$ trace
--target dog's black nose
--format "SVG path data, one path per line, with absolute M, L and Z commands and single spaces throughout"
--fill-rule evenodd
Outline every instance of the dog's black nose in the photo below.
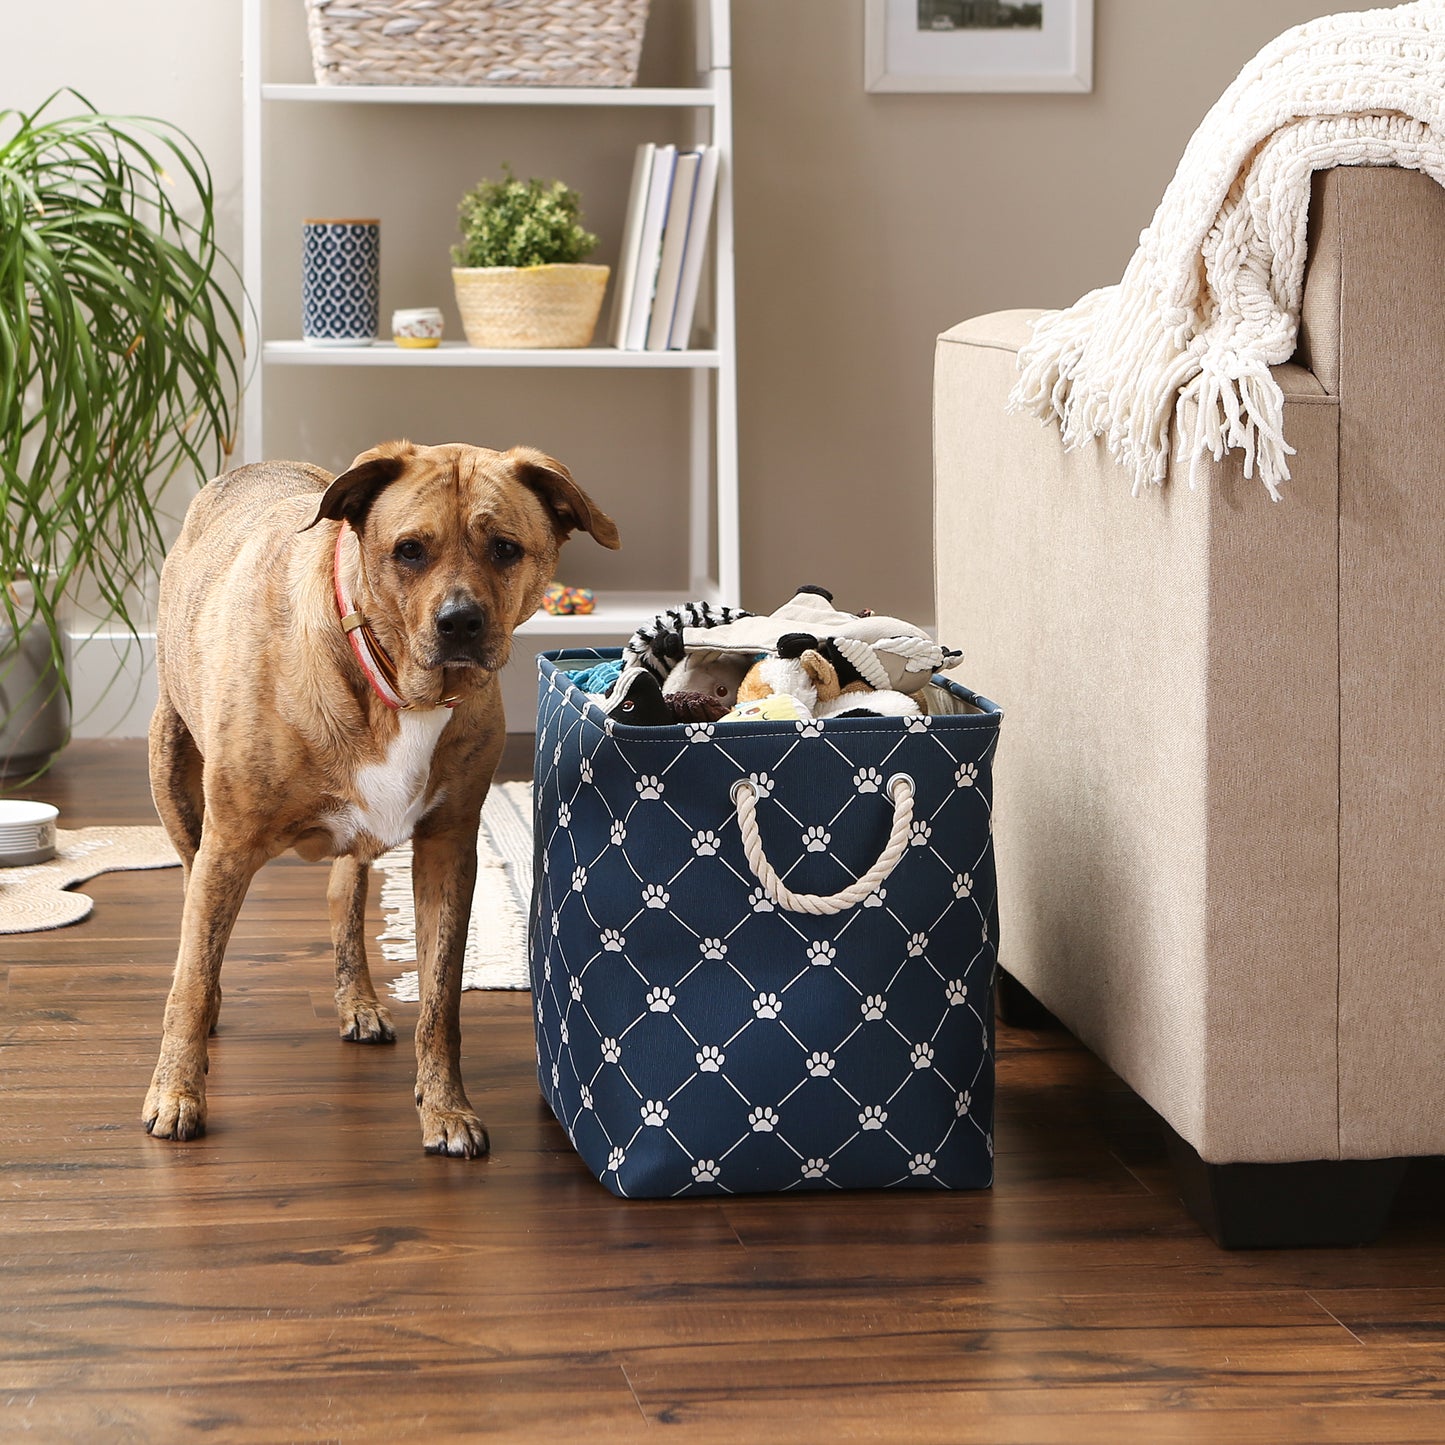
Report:
M 484 609 L 473 600 L 448 602 L 437 613 L 435 623 L 438 637 L 444 651 L 450 655 L 459 655 L 473 650 L 484 629 L 486 619 Z

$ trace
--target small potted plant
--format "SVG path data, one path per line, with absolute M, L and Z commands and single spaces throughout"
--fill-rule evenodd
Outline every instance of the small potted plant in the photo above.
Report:
M 161 565 L 168 540 L 157 498 L 178 473 L 197 484 L 219 470 L 230 450 L 239 382 L 240 318 L 223 280 L 236 274 L 216 243 L 214 188 L 204 160 L 184 134 L 164 121 L 100 115 L 79 96 L 61 92 L 81 113 L 56 115 L 53 97 L 34 112 L 0 111 L 0 436 L 0 774 L 37 772 L 67 739 L 69 690 L 65 608 L 82 578 L 97 592 L 97 622 L 113 619 L 135 636 L 134 610 Z
M 519 180 L 506 165 L 503 180 L 483 180 L 464 195 L 458 210 L 463 243 L 452 248 L 454 287 L 467 341 L 473 346 L 491 348 L 571 348 L 588 346 L 593 336 L 609 274 L 606 265 L 582 264 L 597 244 L 597 237 L 582 227 L 578 194 L 559 181 Z

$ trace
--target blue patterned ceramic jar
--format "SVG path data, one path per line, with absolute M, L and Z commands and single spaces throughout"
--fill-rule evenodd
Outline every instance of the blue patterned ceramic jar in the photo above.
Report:
M 304 340 L 316 346 L 365 345 L 375 340 L 379 325 L 380 278 L 379 273 L 380 241 L 379 221 L 366 219 L 310 219 L 303 221 L 302 332 Z

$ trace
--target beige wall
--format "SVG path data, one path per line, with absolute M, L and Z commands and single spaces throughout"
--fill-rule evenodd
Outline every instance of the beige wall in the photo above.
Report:
M 957 321 L 999 308 L 1065 305 L 1087 290 L 1117 280 L 1199 120 L 1248 58 L 1280 29 L 1350 5 L 1310 0 L 1096 0 L 1094 91 L 1087 95 L 868 94 L 863 88 L 861 0 L 736 0 L 734 76 L 737 118 L 739 332 L 746 601 L 766 608 L 802 579 L 831 584 L 840 602 L 923 619 L 932 616 L 930 398 L 934 337 Z
M 744 603 L 766 610 L 805 580 L 831 585 L 842 604 L 930 619 L 930 383 L 934 335 L 968 315 L 1021 304 L 1056 305 L 1118 277 L 1195 124 L 1245 60 L 1280 28 L 1342 6 L 1318 0 L 1096 0 L 1095 89 L 1091 95 L 872 95 L 863 90 L 862 0 L 733 0 Z M 564 394 L 535 378 L 446 376 L 419 396 L 379 374 L 335 380 L 290 372 L 272 389 L 277 444 L 334 467 L 380 430 L 539 442 L 576 462 L 623 524 L 628 550 L 618 558 L 574 547 L 571 581 L 684 583 L 679 528 L 683 465 L 679 378 L 570 377 Z M 650 131 L 645 119 L 606 114 L 582 129 L 556 114 L 436 115 L 414 136 L 373 111 L 274 107 L 276 226 L 289 227 L 291 213 L 357 207 L 391 220 L 382 306 L 426 304 L 443 274 L 457 192 L 506 157 L 520 170 L 554 167 L 583 187 L 605 261 L 616 253 L 632 145 Z M 234 0 L 54 0 L 7 16 L 2 105 L 32 105 L 57 86 L 71 83 L 102 107 L 171 117 L 200 142 L 216 174 L 224 238 L 239 258 L 239 4 Z M 301 0 L 277 8 L 274 78 L 306 78 Z M 655 78 L 686 43 L 675 13 L 686 0 L 656 0 L 645 63 Z M 279 230 L 265 304 L 273 315 L 293 309 L 297 264 Z M 327 159 L 319 168 L 295 161 L 280 127 L 294 125 Z M 378 183 L 396 169 L 410 190 Z

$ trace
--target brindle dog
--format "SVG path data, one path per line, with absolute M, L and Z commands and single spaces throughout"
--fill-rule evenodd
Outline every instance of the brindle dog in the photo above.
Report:
M 508 658 L 514 629 L 536 610 L 569 532 L 583 529 L 608 549 L 619 546 L 617 529 L 556 460 L 530 448 L 426 447 L 396 441 L 365 452 L 338 478 L 303 463 L 267 463 L 240 468 L 212 482 L 195 499 L 163 570 L 157 645 L 159 699 L 150 730 L 150 771 L 155 804 L 183 861 L 185 889 L 179 955 L 143 1121 L 154 1136 L 188 1140 L 206 1128 L 207 1035 L 217 1027 L 223 952 L 250 881 L 263 863 L 292 848 L 307 859 L 334 858 L 328 892 L 341 1036 L 357 1042 L 393 1042 L 394 1030 L 369 976 L 362 930 L 369 864 L 386 849 L 412 839 L 420 990 L 415 1093 L 426 1151 L 471 1157 L 486 1154 L 490 1142 L 460 1079 L 460 974 L 474 882 L 480 811 L 502 748 L 506 728 L 497 672 Z

